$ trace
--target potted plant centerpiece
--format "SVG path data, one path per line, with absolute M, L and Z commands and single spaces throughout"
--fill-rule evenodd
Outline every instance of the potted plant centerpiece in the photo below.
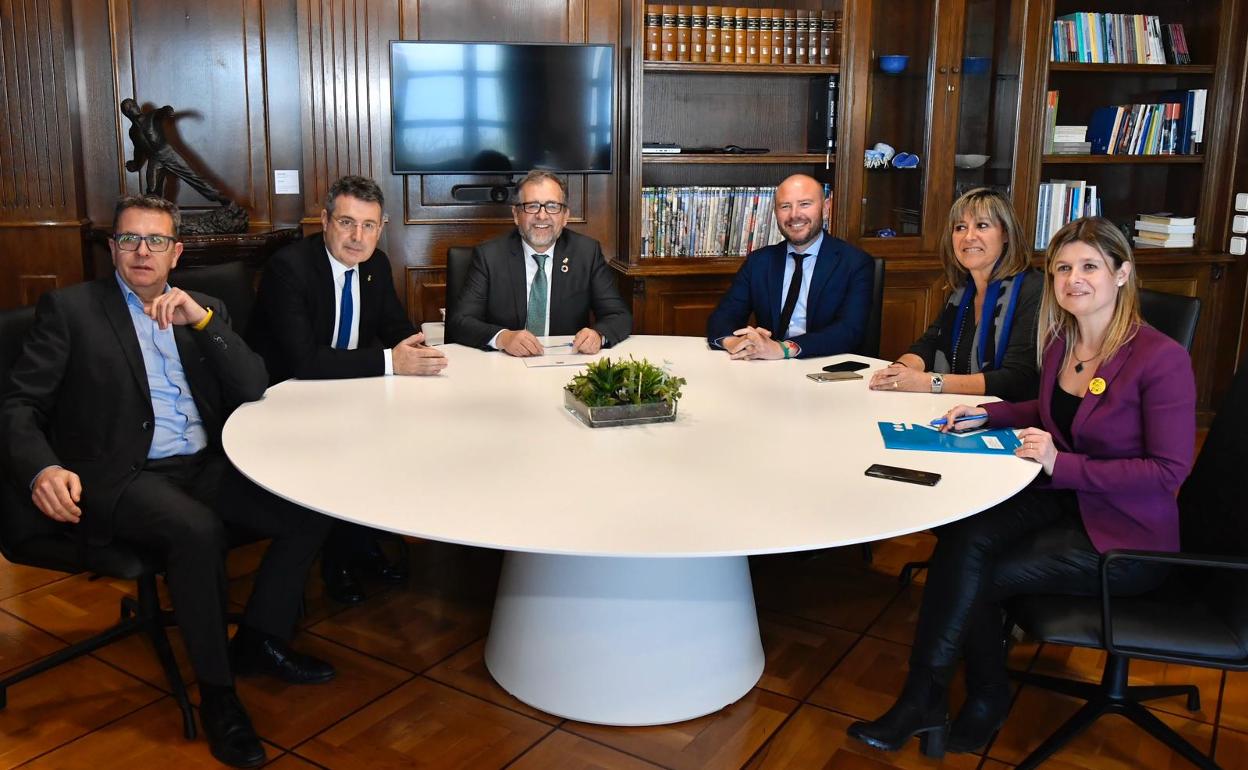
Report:
M 589 364 L 565 386 L 565 407 L 587 425 L 593 427 L 654 423 L 674 420 L 685 379 L 674 375 L 644 359 L 639 361 L 631 358 L 613 361 L 606 357 Z

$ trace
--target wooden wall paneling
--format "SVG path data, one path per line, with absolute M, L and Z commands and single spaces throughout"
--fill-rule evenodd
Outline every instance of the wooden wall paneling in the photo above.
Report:
M 0 4 L 0 256 L 0 308 L 32 303 L 46 290 L 82 280 L 83 273 L 81 154 L 77 122 L 77 65 L 73 50 L 72 11 L 69 0 L 13 0 Z
M 939 314 L 945 298 L 944 275 L 938 264 L 930 260 L 914 263 L 893 259 L 886 264 L 880 349 L 880 357 L 893 361 L 909 349 Z
M 444 266 L 410 267 L 406 268 L 405 297 L 409 317 L 418 328 L 422 322 L 435 322 L 443 320 L 441 311 L 445 309 L 446 301 L 446 270 Z
M 274 170 L 299 170 L 302 177 L 306 177 L 301 126 L 301 105 L 303 101 L 299 86 L 301 75 L 298 26 L 296 0 L 263 0 L 261 16 L 265 89 L 266 144 L 268 149 L 268 179 L 272 182 Z M 306 209 L 302 187 L 307 178 L 301 180 L 301 191 L 296 194 L 271 194 L 271 218 L 275 227 L 300 224 Z
M 117 102 L 131 96 L 145 107 L 173 106 L 176 114 L 164 124 L 167 137 L 192 168 L 249 211 L 254 229 L 266 228 L 271 222 L 270 189 L 265 114 L 261 0 L 240 0 L 230 6 L 206 5 L 200 0 L 110 0 Z M 111 105 L 117 127 L 119 167 L 134 155 L 128 133 L 130 122 L 115 103 Z M 184 209 L 209 208 L 216 206 L 179 181 L 170 197 Z M 140 177 L 121 168 L 124 191 L 133 195 L 142 191 Z
M 707 319 L 731 284 L 732 275 L 658 276 L 626 277 L 620 280 L 621 293 L 627 301 L 631 295 L 634 318 L 634 334 L 657 334 L 705 337 Z

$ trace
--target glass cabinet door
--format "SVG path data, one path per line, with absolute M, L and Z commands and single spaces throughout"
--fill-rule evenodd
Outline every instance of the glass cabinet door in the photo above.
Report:
M 923 231 L 924 192 L 929 162 L 927 143 L 932 99 L 930 89 L 934 34 L 935 0 L 908 0 L 904 3 L 874 2 L 871 17 L 870 71 L 867 85 L 868 101 L 864 140 L 865 157 L 846 159 L 851 163 L 863 163 L 861 211 L 858 238 L 920 237 Z
M 952 194 L 955 198 L 968 190 L 982 186 L 994 187 L 1010 196 L 1011 192 L 1021 58 L 1020 32 L 1025 0 L 965 0 L 965 20 L 961 62 L 954 71 L 961 70 L 960 77 L 949 82 L 960 84 L 958 106 Z

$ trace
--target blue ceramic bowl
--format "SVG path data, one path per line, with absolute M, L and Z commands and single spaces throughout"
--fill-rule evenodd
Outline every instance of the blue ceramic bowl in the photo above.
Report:
M 963 63 L 963 71 L 967 74 L 985 74 L 990 71 L 991 57 L 985 57 L 969 56 L 964 58 Z
M 909 55 L 895 54 L 879 56 L 879 65 L 881 70 L 886 73 L 895 74 L 904 71 L 908 63 Z

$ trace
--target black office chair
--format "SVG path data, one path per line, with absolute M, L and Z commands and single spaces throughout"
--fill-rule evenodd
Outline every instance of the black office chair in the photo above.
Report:
M 1199 318 L 1201 304 L 1199 298 L 1173 294 L 1147 289 L 1140 289 L 1140 312 L 1147 323 L 1178 342 L 1190 352 Z
M 474 251 L 471 247 L 453 246 L 448 248 L 447 257 L 447 274 L 445 308 L 447 322 L 451 318 L 466 282 Z M 450 327 L 448 322 L 445 342 L 450 343 L 455 342 L 450 333 Z
M 170 284 L 177 287 L 201 292 L 222 300 L 225 304 L 230 317 L 230 325 L 240 335 L 246 332 L 255 302 L 256 270 L 242 260 L 214 265 L 185 267 L 174 269 L 169 276 Z
M 58 651 L 0 680 L 0 710 L 7 706 L 7 688 L 49 669 L 92 652 L 113 642 L 136 633 L 143 633 L 151 640 L 183 717 L 184 733 L 189 740 L 196 736 L 196 726 L 184 684 L 164 628 L 173 623 L 171 613 L 161 611 L 157 592 L 156 575 L 162 568 L 158 562 L 127 545 L 115 542 L 107 546 L 81 549 L 66 525 L 56 523 L 39 513 L 18 490 L 26 480 L 13 481 L 0 475 L 0 554 L 12 563 L 69 573 L 89 572 L 117 579 L 137 581 L 137 598 L 126 597 L 121 600 L 121 620 L 109 629 Z M 7 381 L 9 370 L 19 355 L 23 340 L 34 319 L 34 308 L 0 311 L 0 383 Z
M 1242 366 L 1211 428 L 1192 472 L 1179 493 L 1183 553 L 1111 551 L 1102 559 L 1102 587 L 1108 566 L 1121 561 L 1142 561 L 1173 565 L 1171 574 L 1160 588 L 1138 597 L 1112 597 L 1103 590 L 1100 598 L 1049 596 L 1020 597 L 1007 604 L 1011 620 L 1039 641 L 1107 650 L 1109 656 L 1099 685 L 1025 672 L 1012 672 L 1019 681 L 1087 700 L 1086 704 L 1017 767 L 1021 769 L 1035 768 L 1106 713 L 1120 713 L 1202 769 L 1216 770 L 1219 766 L 1142 705 L 1144 701 L 1183 694 L 1191 711 L 1200 707 L 1198 690 L 1192 685 L 1128 686 L 1128 667 L 1132 658 L 1240 671 L 1248 670 L 1248 517 L 1243 516 L 1243 502 L 1248 496 L 1248 452 L 1241 437 L 1248 431 L 1248 366 Z
M 879 358 L 882 321 L 882 309 L 885 278 L 885 260 L 879 257 L 873 257 L 873 266 L 872 301 L 867 323 L 863 338 L 856 352 L 860 355 L 875 358 Z

